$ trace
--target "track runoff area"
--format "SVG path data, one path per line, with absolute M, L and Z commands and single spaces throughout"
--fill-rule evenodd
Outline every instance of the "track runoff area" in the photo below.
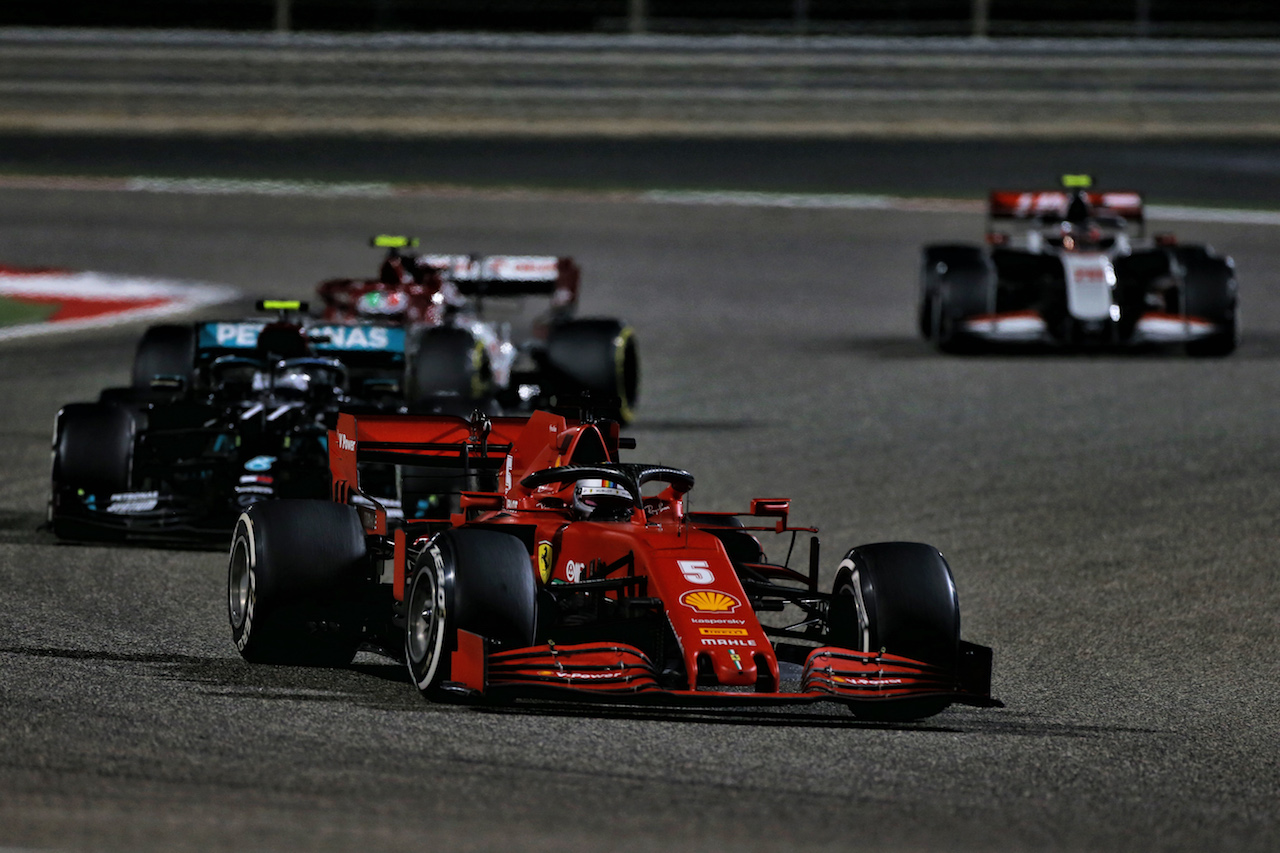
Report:
M 601 192 L 535 189 L 483 189 L 431 184 L 212 179 L 36 177 L 0 177 L 0 188 L 44 189 L 206 195 L 242 195 L 371 198 L 441 197 L 586 199 L 603 197 L 648 204 L 768 208 L 899 211 L 921 213 L 983 213 L 985 202 L 969 199 L 916 197 L 876 194 L 813 194 L 742 191 L 675 191 Z M 22 269 L 4 266 L 0 258 L 0 340 L 92 328 L 175 315 L 235 299 L 239 294 L 230 287 L 211 283 L 153 279 L 54 269 Z M 1280 226 L 1280 210 L 1160 205 L 1147 205 L 1147 216 L 1158 221 Z
M 55 269 L 19 268 L 0 265 L 0 340 L 104 327 L 183 314 L 204 307 L 230 301 L 238 296 L 236 289 L 216 284 Z

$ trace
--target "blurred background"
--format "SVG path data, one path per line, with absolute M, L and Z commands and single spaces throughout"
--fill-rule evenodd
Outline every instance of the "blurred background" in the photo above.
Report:
M 0 12 L 0 25 L 48 26 L 213 28 L 234 30 L 389 31 L 475 30 L 541 32 L 778 33 L 885 35 L 1256 37 L 1280 34 L 1280 7 L 1270 0 L 1223 0 L 1211 3 L 1183 0 L 1061 0 L 1049 4 L 1040 0 L 135 0 L 129 3 L 43 4 L 12 3 Z
M 1188 0 L 858 0 L 138 0 L 124 4 L 9 3 L 0 8 L 0 172 L 20 175 L 185 176 L 604 189 L 644 188 L 877 193 L 979 197 L 994 185 L 1043 185 L 1065 170 L 1097 172 L 1103 183 L 1139 186 L 1161 201 L 1270 206 L 1280 190 L 1280 164 L 1272 143 L 1280 134 L 1280 6 L 1268 0 L 1205 3 Z

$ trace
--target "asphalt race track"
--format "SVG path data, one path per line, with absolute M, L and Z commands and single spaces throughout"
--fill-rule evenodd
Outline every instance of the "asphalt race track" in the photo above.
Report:
M 660 204 L 630 198 L 449 193 L 378 199 L 199 195 L 6 189 L 0 197 L 0 260 L 232 283 L 251 296 L 305 296 L 319 279 L 374 270 L 367 234 L 406 230 L 443 251 L 570 253 L 584 266 L 584 313 L 625 315 L 638 329 L 645 370 L 632 459 L 682 465 L 697 474 L 696 509 L 743 509 L 752 496 L 792 496 L 794 519 L 822 527 L 827 583 L 844 549 L 861 542 L 906 538 L 939 545 L 955 568 L 967 638 L 995 647 L 995 689 L 1004 710 L 955 709 L 920 724 L 863 725 L 836 706 L 757 714 L 641 710 L 604 713 L 551 704 L 486 711 L 425 704 L 394 664 L 365 655 L 348 671 L 248 666 L 229 642 L 222 553 L 58 545 L 42 531 L 50 428 L 56 407 L 125 381 L 138 327 L 0 344 L 0 849 L 127 850 L 1274 850 L 1280 842 L 1280 578 L 1276 537 L 1280 360 L 1280 228 L 1177 222 L 1183 239 L 1211 242 L 1237 259 L 1246 344 L 1227 360 L 1191 361 L 1178 354 L 945 358 L 915 338 L 912 319 L 918 247 L 927 240 L 977 238 L 981 217 L 954 213 L 774 209 Z

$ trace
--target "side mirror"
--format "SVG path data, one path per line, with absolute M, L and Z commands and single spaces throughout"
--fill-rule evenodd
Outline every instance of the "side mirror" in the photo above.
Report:
M 790 500 L 786 498 L 753 498 L 750 504 L 750 515 L 758 517 L 778 517 L 777 530 L 780 532 L 786 528 L 786 524 L 789 513 L 789 506 Z

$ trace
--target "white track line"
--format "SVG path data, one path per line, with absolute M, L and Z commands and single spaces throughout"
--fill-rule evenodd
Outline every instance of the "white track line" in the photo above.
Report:
M 237 194 L 275 196 L 376 198 L 399 197 L 449 197 L 594 200 L 709 206 L 849 210 L 878 210 L 925 213 L 984 213 L 985 203 L 981 200 L 898 196 L 883 194 L 846 194 L 657 190 L 636 192 L 535 189 L 488 189 L 457 186 L 398 184 L 387 182 L 340 182 L 193 178 L 182 179 L 141 177 L 114 179 L 0 176 L 0 187 L 219 195 Z M 1159 220 L 1230 224 L 1280 226 L 1280 211 L 1169 205 L 1147 205 L 1147 217 Z
M 0 175 L 0 188 L 87 191 L 143 192 L 203 195 L 246 195 L 316 197 L 384 198 L 394 197 L 559 199 L 615 201 L 706 206 L 854 210 L 877 210 L 926 213 L 984 213 L 984 201 L 968 199 L 913 197 L 882 194 L 845 194 L 660 190 L 629 192 L 514 188 L 494 189 L 442 185 L 400 184 L 385 182 L 342 182 L 198 178 L 110 178 Z M 1158 220 L 1249 225 L 1280 226 L 1280 211 L 1172 205 L 1147 205 L 1147 217 Z
M 795 194 L 744 192 L 654 191 L 642 194 L 642 200 L 659 203 L 718 206 L 898 211 L 932 213 L 967 213 L 980 214 L 985 211 L 985 202 L 972 200 L 851 194 Z M 1161 220 L 1212 223 L 1280 226 L 1280 211 L 1198 207 L 1194 206 L 1146 205 L 1147 218 Z

